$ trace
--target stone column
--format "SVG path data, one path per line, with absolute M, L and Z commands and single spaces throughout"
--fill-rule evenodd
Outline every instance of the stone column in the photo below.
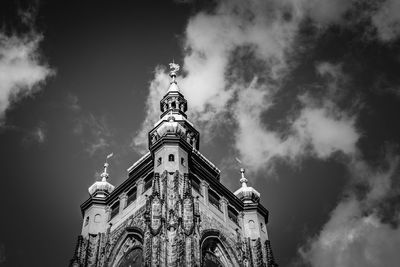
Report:
M 228 219 L 228 200 L 226 198 L 222 196 L 220 199 L 221 212 L 222 211 L 224 215 L 224 221 L 226 222 Z
M 137 197 L 141 196 L 143 194 L 144 190 L 144 186 L 145 182 L 144 183 L 144 178 L 139 178 L 137 182 Z
M 204 197 L 204 201 L 205 205 L 208 205 L 209 201 L 208 200 L 208 193 L 209 183 L 208 183 L 203 180 L 201 180 L 201 189 L 203 197 Z
M 127 194 L 128 193 L 124 192 L 119 196 L 120 202 L 120 211 L 124 210 L 126 208 L 127 200 Z

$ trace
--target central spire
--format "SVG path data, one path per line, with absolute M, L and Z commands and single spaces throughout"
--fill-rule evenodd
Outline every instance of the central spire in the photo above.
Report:
M 182 116 L 186 118 L 187 102 L 183 95 L 181 93 L 176 80 L 177 74 L 180 69 L 180 66 L 174 62 L 168 64 L 170 69 L 169 75 L 171 78 L 170 84 L 168 90 L 166 94 L 163 98 L 160 103 L 160 109 L 162 113 L 160 117 L 161 119 L 166 115 L 170 116 L 173 115 L 177 117 Z
M 165 144 L 159 140 L 164 140 L 169 142 L 173 139 L 180 142 L 188 145 L 187 149 L 193 149 L 191 148 L 199 149 L 199 132 L 194 128 L 193 124 L 188 121 L 186 113 L 188 106 L 187 101 L 180 91 L 176 80 L 177 74 L 180 69 L 180 66 L 174 62 L 168 64 L 170 69 L 169 75 L 171 78 L 168 90 L 160 102 L 160 112 L 161 110 L 160 120 L 155 124 L 153 129 L 149 133 L 149 149 L 152 151 L 160 145 Z
M 170 72 L 169 74 L 172 79 L 171 83 L 176 83 L 175 78 L 176 80 L 177 73 L 180 69 L 180 68 L 179 64 L 177 64 L 173 61 L 174 62 L 170 63 L 169 62 Z

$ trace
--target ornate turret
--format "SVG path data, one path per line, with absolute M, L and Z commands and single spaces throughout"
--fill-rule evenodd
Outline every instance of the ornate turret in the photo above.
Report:
M 190 151 L 192 148 L 199 149 L 199 133 L 187 119 L 187 115 L 185 113 L 188 107 L 187 102 L 182 93 L 181 93 L 176 81 L 177 73 L 180 68 L 178 64 L 174 63 L 169 63 L 170 71 L 169 75 L 171 78 L 170 84 L 167 92 L 160 102 L 161 119 L 149 133 L 149 148 L 151 152 L 158 147 L 158 144 L 163 143 L 159 140 L 172 141 L 179 141 L 184 147 L 185 145 Z
M 169 63 L 170 71 L 169 75 L 171 79 L 167 94 L 163 98 L 160 102 L 160 109 L 162 113 L 160 117 L 161 119 L 167 115 L 175 115 L 177 119 L 181 119 L 181 117 L 187 118 L 185 113 L 187 110 L 187 101 L 181 93 L 176 81 L 177 73 L 180 68 L 178 64 L 174 63 Z
M 237 190 L 234 194 L 246 204 L 247 203 L 258 203 L 260 199 L 260 193 L 252 187 L 247 186 L 247 181 L 248 183 L 247 177 L 246 179 L 244 175 L 245 171 L 244 167 L 240 169 L 241 175 L 240 183 L 242 184 L 242 187 Z
M 102 172 L 100 176 L 101 180 L 100 181 L 96 181 L 93 185 L 89 187 L 88 191 L 92 197 L 99 197 L 104 198 L 108 195 L 114 190 L 114 186 L 107 181 L 109 177 L 109 175 L 107 171 L 109 165 L 107 161 L 112 155 L 111 153 L 109 156 L 108 154 L 106 161 L 104 164 L 103 174 Z

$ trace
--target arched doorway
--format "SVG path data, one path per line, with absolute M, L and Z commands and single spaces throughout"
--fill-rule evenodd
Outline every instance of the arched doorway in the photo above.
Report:
M 138 247 L 136 247 L 127 252 L 120 260 L 117 265 L 119 267 L 139 267 L 143 266 L 143 252 L 142 248 Z
M 143 246 L 143 235 L 141 230 L 136 227 L 130 227 L 125 229 L 125 231 L 120 237 L 113 247 L 112 251 L 109 257 L 107 266 L 120 267 L 138 267 L 144 265 Z
M 204 234 L 201 243 L 201 265 L 208 267 L 221 267 L 236 266 L 229 255 L 226 245 L 221 241 L 218 231 L 214 230 L 210 230 Z

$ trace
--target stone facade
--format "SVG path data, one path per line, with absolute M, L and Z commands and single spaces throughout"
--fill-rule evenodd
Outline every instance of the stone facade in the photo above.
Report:
M 70 266 L 261 266 L 276 266 L 267 232 L 268 212 L 259 202 L 260 195 L 255 189 L 247 186 L 247 180 L 242 169 L 241 187 L 234 194 L 219 182 L 220 170 L 199 152 L 200 135 L 186 117 L 187 103 L 175 81 L 177 65 L 173 65 L 170 75 L 172 79 L 167 93 L 160 103 L 161 119 L 149 133 L 149 152 L 128 169 L 128 178 L 122 184 L 115 188 L 108 183 L 107 162 L 101 180 L 95 183 L 89 188 L 90 198 L 81 205 L 83 217 L 83 225 Z

